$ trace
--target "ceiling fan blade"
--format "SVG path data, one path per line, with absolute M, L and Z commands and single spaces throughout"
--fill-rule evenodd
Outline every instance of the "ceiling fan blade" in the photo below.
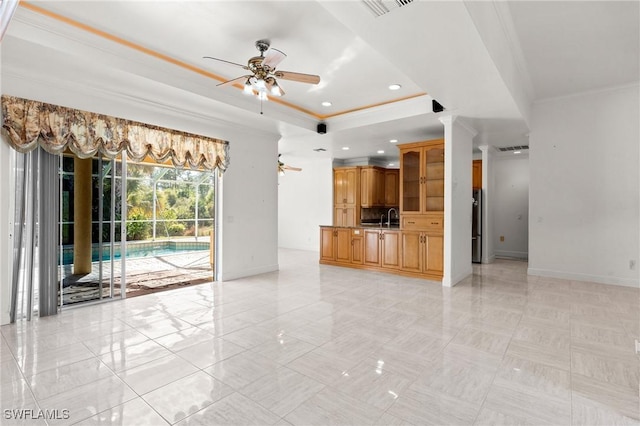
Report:
M 278 71 L 274 73 L 276 78 L 312 84 L 318 84 L 320 81 L 320 77 L 316 75 L 312 75 L 308 74 L 300 73 L 285 71 Z
M 274 48 L 270 48 L 267 52 L 262 64 L 264 66 L 268 66 L 271 70 L 275 69 L 280 62 L 285 59 L 287 55 L 283 52 L 279 50 Z
M 213 57 L 205 56 L 203 56 L 203 58 L 210 59 L 222 62 L 239 67 L 244 68 L 242 69 L 248 70 L 249 68 L 245 65 L 240 64 L 225 60 Z
M 246 76 L 241 76 L 224 82 L 217 84 L 216 87 L 218 86 L 229 85 L 239 80 L 246 79 L 252 76 L 248 75 L 244 75 Z
M 295 171 L 302 171 L 302 168 L 294 167 L 286 165 L 285 164 L 282 168 L 286 170 Z

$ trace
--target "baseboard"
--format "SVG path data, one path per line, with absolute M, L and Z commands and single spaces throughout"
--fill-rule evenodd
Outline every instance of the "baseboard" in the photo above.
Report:
M 548 270 L 536 268 L 528 268 L 527 273 L 531 275 L 554 278 L 590 282 L 612 285 L 616 285 L 636 288 L 640 287 L 640 283 L 638 279 L 633 279 L 616 277 L 604 276 L 558 271 Z
M 280 270 L 278 264 L 274 264 L 272 265 L 266 265 L 266 266 L 249 269 L 245 269 L 237 271 L 222 271 L 222 281 L 229 281 L 242 278 L 261 274 Z
M 495 255 L 491 255 L 491 256 L 485 259 L 481 259 L 481 263 L 484 264 L 489 264 L 495 262 L 496 258 L 496 256 Z
M 495 254 L 495 258 L 503 258 L 518 259 L 527 260 L 528 258 L 528 252 L 512 251 L 496 251 Z
M 448 287 L 452 287 L 468 277 L 469 276 L 473 274 L 473 269 L 470 267 L 469 269 L 459 274 L 455 277 L 449 282 L 446 277 L 443 277 L 442 284 L 443 286 Z

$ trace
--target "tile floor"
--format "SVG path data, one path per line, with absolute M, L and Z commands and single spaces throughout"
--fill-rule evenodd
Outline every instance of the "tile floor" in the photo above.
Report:
M 67 310 L 56 316 L 3 327 L 0 345 L 2 424 L 45 424 L 45 420 L 10 420 L 12 408 L 37 417 L 39 410 L 58 418 L 48 424 L 200 425 L 368 425 L 487 424 L 640 425 L 639 391 L 640 357 L 634 353 L 634 340 L 640 338 L 639 289 L 526 276 L 526 263 L 502 260 L 490 265 L 475 265 L 474 276 L 450 290 L 436 283 L 380 273 L 317 265 L 317 253 L 281 250 L 279 272 L 223 283 L 205 284 L 121 301 Z

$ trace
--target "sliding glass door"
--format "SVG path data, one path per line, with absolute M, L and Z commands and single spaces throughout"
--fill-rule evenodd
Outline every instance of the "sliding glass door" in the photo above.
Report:
M 80 303 L 114 298 L 122 296 L 122 266 L 121 255 L 124 251 L 124 242 L 121 237 L 123 210 L 127 208 L 123 196 L 123 170 L 126 166 L 121 159 L 109 160 L 98 156 L 88 159 L 79 159 L 72 155 L 63 155 L 61 159 L 59 176 L 60 180 L 60 242 L 58 263 L 60 271 L 60 305 L 63 307 Z
M 121 157 L 111 160 L 98 156 L 84 160 L 70 154 L 61 156 L 59 175 L 60 184 L 59 261 L 59 286 L 60 306 L 67 307 L 81 303 L 136 296 L 192 284 L 213 281 L 213 243 L 215 184 L 215 174 L 210 171 L 178 169 L 171 165 L 146 162 L 136 163 Z

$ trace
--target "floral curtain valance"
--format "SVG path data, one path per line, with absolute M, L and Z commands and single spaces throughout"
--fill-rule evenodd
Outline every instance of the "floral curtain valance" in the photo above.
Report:
M 99 152 L 108 158 L 112 159 L 125 149 L 133 161 L 141 161 L 148 155 L 157 162 L 163 162 L 170 158 L 176 167 L 188 166 L 194 168 L 218 169 L 225 172 L 229 162 L 227 141 L 187 133 L 123 119 L 10 96 L 2 95 L 2 136 L 11 146 L 20 152 L 27 152 L 40 146 L 49 153 L 56 154 L 64 152 L 67 148 L 80 158 L 90 158 Z

